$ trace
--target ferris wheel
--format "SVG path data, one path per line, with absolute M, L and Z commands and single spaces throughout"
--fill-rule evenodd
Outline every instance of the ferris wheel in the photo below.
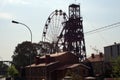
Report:
M 51 13 L 46 21 L 43 31 L 42 36 L 42 42 L 45 43 L 53 44 L 55 46 L 56 45 L 62 30 L 63 30 L 64 26 L 64 24 L 68 19 L 67 15 L 66 14 L 66 13 L 61 10 L 56 10 Z M 49 48 L 48 47 L 50 46 L 46 45 L 45 45 L 48 50 Z
M 51 13 L 46 21 L 43 31 L 42 37 L 42 41 L 47 42 L 51 42 L 49 43 L 56 42 L 58 40 L 58 36 L 59 36 L 64 26 L 64 22 L 66 22 L 68 17 L 67 17 L 66 13 L 61 10 L 55 10 L 55 11 Z

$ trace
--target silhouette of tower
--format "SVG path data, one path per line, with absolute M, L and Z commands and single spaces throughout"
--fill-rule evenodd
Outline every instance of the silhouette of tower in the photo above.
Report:
M 80 5 L 72 4 L 69 6 L 69 17 L 68 21 L 65 22 L 63 37 L 64 37 L 63 47 L 63 51 L 69 51 L 73 53 L 79 57 L 81 59 L 79 60 L 84 60 L 86 57 L 86 52 L 85 41 L 84 37 L 83 26 L 82 21 L 83 21 L 81 16 L 80 13 Z

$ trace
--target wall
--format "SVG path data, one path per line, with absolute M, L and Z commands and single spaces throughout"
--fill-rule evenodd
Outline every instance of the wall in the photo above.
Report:
M 116 44 L 112 45 L 104 47 L 105 60 L 104 58 L 105 62 L 108 62 L 113 59 L 117 57 L 118 56 L 120 56 L 120 44 Z

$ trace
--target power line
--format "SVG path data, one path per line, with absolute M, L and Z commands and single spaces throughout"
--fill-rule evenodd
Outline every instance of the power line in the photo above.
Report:
M 86 32 L 84 33 L 87 34 L 93 34 L 97 32 L 103 31 L 107 29 L 110 29 L 115 27 L 119 27 L 120 26 L 120 22 L 117 22 L 112 24 L 99 28 Z

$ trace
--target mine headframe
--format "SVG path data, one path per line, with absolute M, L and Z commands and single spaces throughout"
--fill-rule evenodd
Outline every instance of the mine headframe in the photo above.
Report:
M 85 41 L 84 37 L 83 26 L 82 21 L 83 21 L 81 16 L 80 15 L 80 5 L 72 4 L 69 6 L 69 17 L 68 21 L 67 21 L 64 23 L 64 27 L 62 33 L 61 33 L 63 37 L 63 39 L 64 39 L 62 44 L 63 46 L 63 51 L 69 51 L 76 55 L 81 59 L 79 60 L 84 60 L 86 57 L 86 52 Z

